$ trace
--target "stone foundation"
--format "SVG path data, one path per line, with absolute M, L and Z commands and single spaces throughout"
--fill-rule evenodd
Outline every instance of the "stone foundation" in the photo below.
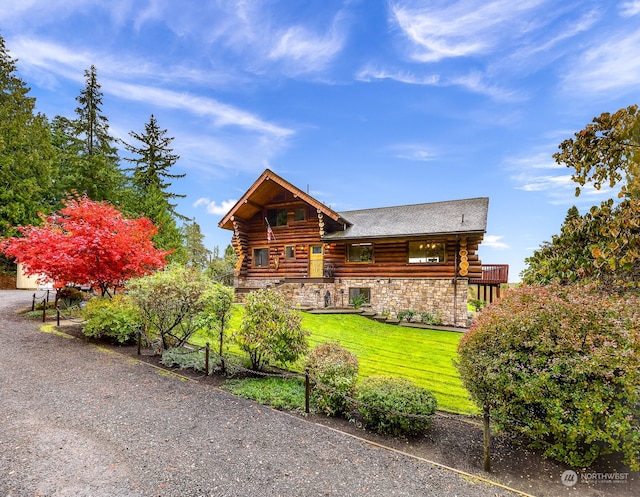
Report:
M 466 327 L 468 314 L 467 310 L 468 280 L 459 278 L 455 283 L 453 279 L 419 278 L 376 278 L 356 279 L 336 278 L 333 282 L 309 281 L 282 282 L 281 278 L 250 280 L 236 279 L 236 287 L 264 288 L 270 286 L 274 286 L 284 293 L 289 300 L 304 308 L 323 308 L 327 306 L 341 308 L 349 307 L 349 288 L 368 288 L 370 293 L 370 302 L 367 307 L 379 314 L 388 313 L 393 317 L 399 312 L 405 310 L 438 314 L 444 325 Z

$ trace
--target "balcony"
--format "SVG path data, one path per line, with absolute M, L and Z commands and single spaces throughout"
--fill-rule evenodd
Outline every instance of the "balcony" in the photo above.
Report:
M 506 264 L 482 264 L 482 278 L 473 278 L 469 280 L 469 284 L 486 285 L 499 285 L 503 283 L 508 283 L 508 272 L 509 266 Z

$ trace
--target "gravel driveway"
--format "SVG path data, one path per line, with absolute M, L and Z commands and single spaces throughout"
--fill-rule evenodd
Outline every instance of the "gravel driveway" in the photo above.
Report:
M 208 386 L 161 373 L 153 367 L 76 339 L 40 331 L 41 323 L 29 321 L 15 314 L 15 309 L 30 305 L 32 291 L 0 291 L 0 496 L 318 496 L 480 496 L 515 495 L 485 483 L 470 481 L 453 472 L 375 446 L 278 411 L 272 410 Z

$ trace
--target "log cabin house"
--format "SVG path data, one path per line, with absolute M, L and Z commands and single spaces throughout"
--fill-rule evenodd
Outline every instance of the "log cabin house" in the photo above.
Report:
M 219 227 L 233 231 L 232 244 L 239 258 L 234 277 L 234 285 L 237 297 L 254 289 L 277 286 L 294 302 L 301 306 L 315 308 L 328 307 L 347 308 L 354 299 L 365 299 L 373 312 L 394 314 L 406 309 L 439 315 L 445 325 L 467 326 L 467 302 L 469 279 L 482 279 L 482 265 L 476 253 L 485 233 L 489 198 L 487 197 L 341 212 L 335 211 L 267 169 L 260 176 L 219 223 Z

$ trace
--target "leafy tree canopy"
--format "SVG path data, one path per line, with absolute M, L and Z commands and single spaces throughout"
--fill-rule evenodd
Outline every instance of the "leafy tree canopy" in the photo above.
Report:
M 576 195 L 580 195 L 585 186 L 590 186 L 599 191 L 604 186 L 611 188 L 619 187 L 617 200 L 610 199 L 592 207 L 584 216 L 580 216 L 575 209 L 570 210 L 559 235 L 554 237 L 551 243 L 547 242 L 526 261 L 528 266 L 522 274 L 525 283 L 547 283 L 553 281 L 567 283 L 587 279 L 596 280 L 618 290 L 638 287 L 640 271 L 640 115 L 635 105 L 617 111 L 613 114 L 604 113 L 559 146 L 560 151 L 553 155 L 557 162 L 573 169 L 572 179 L 577 183 Z
M 43 276 L 52 280 L 58 288 L 72 283 L 99 287 L 103 295 L 121 285 L 131 277 L 148 274 L 164 265 L 167 252 L 156 249 L 151 239 L 157 230 L 148 218 L 127 219 L 109 203 L 92 201 L 85 196 L 78 198 L 68 198 L 59 212 L 43 218 L 44 225 L 40 227 L 30 226 L 20 227 L 19 231 L 25 236 L 8 238 L 0 244 L 0 250 L 10 257 L 23 264 L 26 274 Z

